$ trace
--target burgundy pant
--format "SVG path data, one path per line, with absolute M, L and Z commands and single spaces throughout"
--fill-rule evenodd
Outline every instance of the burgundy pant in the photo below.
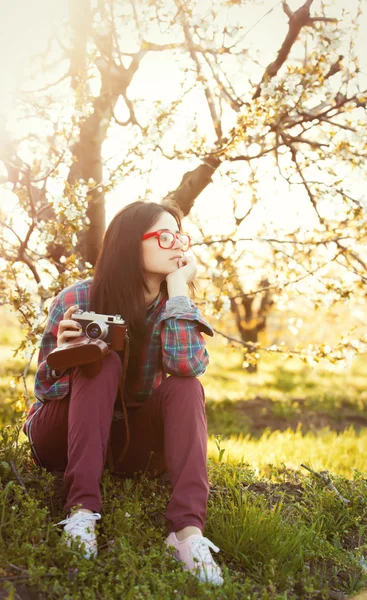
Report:
M 204 390 L 199 380 L 194 377 L 170 376 L 157 388 L 146 402 L 129 416 L 130 443 L 122 463 L 118 465 L 118 471 L 129 477 L 140 470 L 153 477 L 167 470 L 172 487 L 172 495 L 165 514 L 172 531 L 177 531 L 189 525 L 197 526 L 203 531 L 205 523 L 209 490 L 207 467 L 207 426 Z M 108 439 L 111 434 L 113 459 L 117 460 L 126 439 L 125 422 L 113 420 L 114 405 L 121 376 L 121 362 L 116 353 L 112 352 L 104 359 L 102 372 L 91 378 L 85 377 L 80 369 L 74 369 L 71 378 L 71 393 L 63 399 L 49 401 L 36 413 L 30 424 L 31 437 L 36 455 L 42 466 L 48 470 L 65 470 L 64 481 L 67 495 L 66 512 L 79 503 L 83 507 L 97 512 L 101 510 L 100 480 L 106 460 Z

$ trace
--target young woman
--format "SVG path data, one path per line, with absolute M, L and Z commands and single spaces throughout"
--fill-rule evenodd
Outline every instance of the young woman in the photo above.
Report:
M 209 490 L 207 467 L 207 429 L 204 390 L 196 376 L 203 374 L 208 364 L 208 356 L 202 332 L 212 336 L 212 330 L 188 295 L 188 287 L 197 272 L 194 258 L 185 254 L 191 245 L 189 236 L 181 232 L 181 212 L 173 205 L 139 201 L 124 207 L 114 218 L 106 231 L 93 278 L 79 282 L 63 290 L 52 303 L 40 348 L 35 384 L 36 401 L 30 409 L 24 428 L 30 442 L 35 462 L 46 469 L 63 471 L 67 500 L 65 508 L 68 517 L 62 522 L 68 543 L 78 539 L 87 558 L 97 556 L 97 543 L 94 525 L 101 517 L 100 481 L 107 454 L 108 441 L 115 461 L 120 456 L 125 434 L 125 424 L 115 411 L 122 370 L 121 357 L 112 350 L 104 359 L 100 373 L 88 378 L 79 367 L 62 373 L 52 372 L 45 361 L 51 350 L 82 335 L 79 325 L 71 316 L 78 308 L 106 315 L 121 314 L 127 324 L 131 345 L 124 395 L 128 413 L 130 441 L 118 473 L 129 476 L 141 469 L 154 478 L 167 469 L 173 492 L 165 514 L 170 530 L 165 546 L 174 546 L 174 557 L 202 581 L 219 585 L 223 583 L 220 566 L 216 565 L 209 548 L 220 551 L 209 539 L 203 536 Z

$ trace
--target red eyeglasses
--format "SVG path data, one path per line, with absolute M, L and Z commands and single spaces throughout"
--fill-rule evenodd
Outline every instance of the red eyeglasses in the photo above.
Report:
M 159 246 L 163 249 L 169 249 L 174 247 L 177 238 L 180 242 L 183 250 L 185 252 L 189 249 L 190 245 L 190 235 L 183 233 L 176 233 L 176 234 L 166 230 L 158 230 L 160 231 L 151 232 L 147 233 L 142 236 L 142 240 L 148 239 L 152 237 L 157 237 Z

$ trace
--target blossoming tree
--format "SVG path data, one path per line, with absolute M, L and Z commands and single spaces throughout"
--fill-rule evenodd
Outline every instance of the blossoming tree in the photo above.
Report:
M 231 310 L 238 326 L 239 342 L 252 354 L 258 350 L 258 332 L 265 327 L 268 310 L 289 292 L 307 295 L 316 305 L 365 295 L 366 271 L 366 214 L 361 191 L 365 176 L 366 87 L 359 69 L 357 40 L 361 7 L 359 3 L 347 13 L 348 0 L 329 7 L 312 0 L 279 3 L 276 7 L 226 0 L 188 2 L 184 0 L 134 0 L 110 1 L 83 0 L 69 5 L 69 10 L 54 27 L 43 51 L 31 62 L 31 70 L 19 86 L 13 111 L 1 123 L 4 198 L 14 207 L 10 212 L 3 205 L 1 219 L 1 254 L 5 276 L 1 290 L 3 302 L 11 301 L 27 331 L 21 348 L 31 354 L 42 330 L 46 300 L 71 281 L 91 273 L 104 231 L 106 202 L 126 180 L 144 182 L 138 193 L 149 199 L 164 195 L 175 200 L 190 219 L 198 261 L 211 266 L 211 285 L 203 291 L 203 299 L 218 317 Z M 363 350 L 364 338 L 343 338 L 333 350 L 321 345 L 301 351 L 309 360 L 328 355 L 334 360 L 343 358 L 345 349 Z M 199 206 L 215 194 L 223 227 L 213 236 L 213 226 Z M 287 204 L 281 202 L 282 195 L 291 193 L 299 209 L 298 220 L 286 225 Z M 280 34 L 269 47 L 264 30 L 256 47 L 257 30 L 274 19 Z M 255 315 L 254 298 L 263 298 Z M 154 170 L 158 173 L 154 186 L 149 183 Z M 277 219 L 267 218 L 274 206 Z

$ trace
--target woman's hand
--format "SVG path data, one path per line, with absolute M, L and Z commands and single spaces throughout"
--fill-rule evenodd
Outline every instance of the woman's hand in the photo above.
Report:
M 83 334 L 82 329 L 80 324 L 71 318 L 71 315 L 79 308 L 78 305 L 74 305 L 68 308 L 59 324 L 57 336 L 57 347 L 58 347 L 82 335 Z
M 196 274 L 197 270 L 197 266 L 195 258 L 193 254 L 185 254 L 182 259 L 178 259 L 177 262 L 178 266 L 177 270 L 167 275 L 166 279 L 167 283 L 171 281 L 179 280 L 182 281 L 183 279 L 186 284 L 190 283 L 194 278 Z

